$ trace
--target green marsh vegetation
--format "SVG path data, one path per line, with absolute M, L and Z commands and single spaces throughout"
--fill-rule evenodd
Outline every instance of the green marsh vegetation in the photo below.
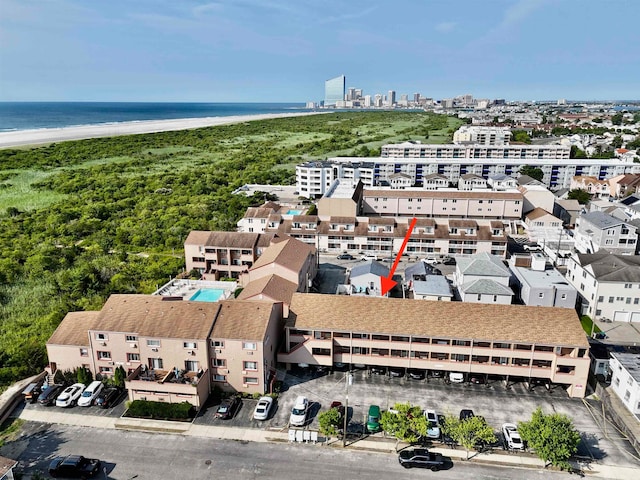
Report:
M 448 142 L 462 120 L 420 112 L 347 112 L 292 118 L 286 118 L 190 130 L 65 142 L 41 147 L 0 150 L 0 389 L 14 380 L 39 371 L 46 363 L 45 342 L 68 311 L 100 309 L 111 293 L 150 293 L 184 269 L 183 243 L 190 230 L 231 230 L 248 206 L 260 204 L 263 197 L 251 198 L 230 193 L 245 183 L 294 183 L 296 163 L 333 156 L 378 155 L 381 144 L 415 139 L 431 143 Z

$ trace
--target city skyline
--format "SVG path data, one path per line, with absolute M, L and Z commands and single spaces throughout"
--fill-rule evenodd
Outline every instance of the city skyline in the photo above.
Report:
M 630 1 L 595 2 L 531 0 L 462 1 L 454 3 L 397 1 L 391 11 L 384 2 L 353 1 L 346 8 L 342 2 L 259 0 L 227 1 L 144 1 L 133 4 L 119 0 L 105 4 L 88 4 L 79 0 L 58 0 L 26 4 L 17 0 L 1 0 L 4 14 L 0 20 L 0 38 L 4 39 L 0 57 L 0 101 L 182 101 L 205 102 L 316 102 L 324 97 L 324 80 L 346 74 L 348 87 L 356 87 L 373 96 L 393 89 L 398 95 L 418 93 L 438 100 L 470 92 L 475 98 L 504 98 L 508 100 L 547 100 L 560 98 L 590 100 L 638 100 L 637 80 L 640 76 L 639 49 L 640 33 L 623 21 L 638 17 L 640 6 Z

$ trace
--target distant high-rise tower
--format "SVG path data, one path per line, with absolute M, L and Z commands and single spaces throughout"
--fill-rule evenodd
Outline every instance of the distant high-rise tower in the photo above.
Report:
M 393 90 L 389 90 L 388 92 L 387 101 L 389 106 L 393 106 L 396 102 L 396 92 Z
M 334 106 L 339 102 L 343 102 L 345 99 L 345 92 L 346 78 L 343 74 L 339 76 L 325 81 L 325 93 L 324 106 L 327 107 Z
M 382 107 L 383 101 L 383 96 L 380 94 L 376 94 L 374 97 L 374 106 L 377 107 Z
M 421 96 L 420 93 L 414 93 L 413 96 L 413 100 L 415 103 L 419 103 L 420 101 Z

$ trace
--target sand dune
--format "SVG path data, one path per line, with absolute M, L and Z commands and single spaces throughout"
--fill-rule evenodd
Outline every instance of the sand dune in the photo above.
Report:
M 64 141 L 135 134 L 182 130 L 268 119 L 309 115 L 323 112 L 291 112 L 293 113 L 262 114 L 239 116 L 213 117 L 161 120 L 129 122 L 78 126 L 74 127 L 52 128 L 6 132 L 0 132 L 0 148 L 29 145 L 45 144 Z

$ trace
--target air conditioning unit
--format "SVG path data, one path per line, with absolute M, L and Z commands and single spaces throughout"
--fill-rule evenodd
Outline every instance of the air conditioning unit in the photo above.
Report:
M 131 362 L 126 362 L 125 365 L 130 366 L 131 364 Z
M 150 350 L 153 352 L 158 352 L 158 348 L 155 348 L 155 347 Z
M 114 363 L 115 362 L 111 361 L 107 363 L 110 365 L 114 365 Z
M 102 346 L 107 346 L 106 342 L 104 341 L 103 341 L 99 344 Z
M 220 349 L 215 349 L 215 353 L 222 353 L 222 350 Z
M 195 351 L 191 350 L 187 352 L 189 355 L 195 355 Z
M 129 344 L 130 348 L 137 348 L 137 344 L 134 343 L 130 343 L 132 344 Z
M 247 352 L 246 351 L 247 355 L 251 355 L 255 354 L 251 351 Z
M 248 385 L 247 384 L 243 384 L 243 388 L 248 388 Z

